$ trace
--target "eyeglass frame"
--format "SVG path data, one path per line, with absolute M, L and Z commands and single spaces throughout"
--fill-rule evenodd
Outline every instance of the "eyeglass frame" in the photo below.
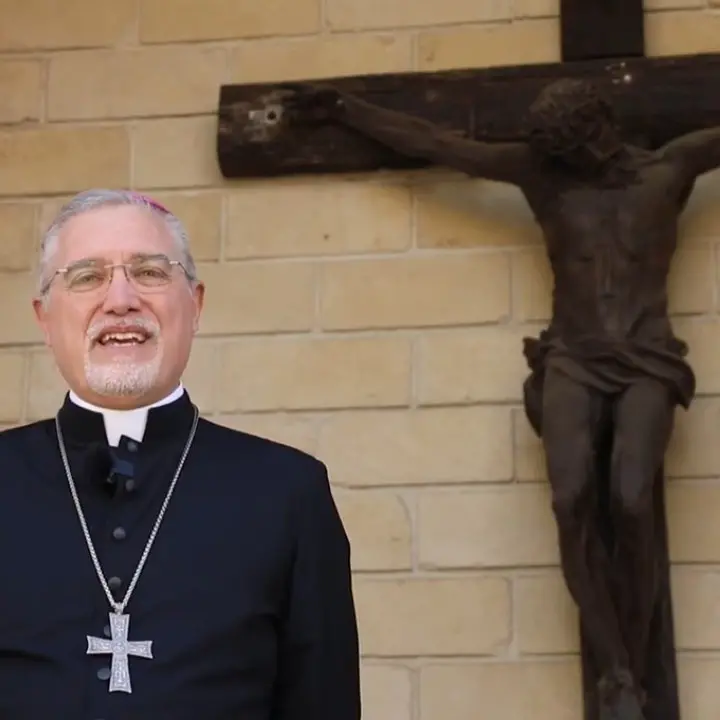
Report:
M 121 263 L 110 263 L 99 265 L 91 258 L 82 259 L 63 267 L 56 269 L 40 290 L 40 296 L 45 296 L 49 291 L 57 275 L 65 275 L 72 270 L 83 267 L 95 267 L 105 271 L 110 270 L 109 277 L 98 289 L 99 290 L 106 285 L 109 287 L 114 277 L 114 270 L 122 267 L 127 282 L 140 292 L 147 291 L 145 287 L 138 287 L 128 274 L 129 269 L 135 262 L 144 260 L 161 259 L 165 261 L 172 267 L 180 267 L 187 278 L 191 282 L 195 279 L 180 260 L 173 260 L 163 253 L 153 254 L 140 254 L 134 255 L 134 260 Z M 66 287 L 67 292 L 78 294 Z M 167 287 L 167 285 L 162 285 L 161 287 Z

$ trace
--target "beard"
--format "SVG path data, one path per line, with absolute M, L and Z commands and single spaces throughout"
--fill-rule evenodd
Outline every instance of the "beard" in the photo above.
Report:
M 91 390 L 99 395 L 118 397 L 128 397 L 146 394 L 154 388 L 159 376 L 162 358 L 159 349 L 155 356 L 152 360 L 143 362 L 121 361 L 109 363 L 95 363 L 86 358 L 84 368 L 87 384 Z
M 84 361 L 84 373 L 89 388 L 96 394 L 108 397 L 132 397 L 146 394 L 154 388 L 160 375 L 163 353 L 163 346 L 158 325 L 153 320 L 138 318 L 131 321 L 116 323 L 101 322 L 94 325 L 88 331 L 89 344 Z M 125 327 L 127 331 L 140 330 L 148 334 L 145 342 L 155 344 L 155 354 L 150 358 L 117 357 L 100 361 L 91 355 L 92 343 L 96 341 L 109 326 L 120 331 Z

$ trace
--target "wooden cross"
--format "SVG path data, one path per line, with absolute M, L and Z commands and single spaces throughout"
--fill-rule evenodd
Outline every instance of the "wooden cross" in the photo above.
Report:
M 427 73 L 409 73 L 325 79 L 339 89 L 386 108 L 401 111 L 478 140 L 494 142 L 526 140 L 525 113 L 542 88 L 561 78 L 591 78 L 612 99 L 625 140 L 650 149 L 691 131 L 720 126 L 720 54 L 649 59 L 644 56 L 644 17 L 642 0 L 561 0 L 562 63 Z M 217 159 L 226 178 L 259 178 L 306 174 L 351 173 L 422 168 L 429 163 L 404 156 L 337 123 L 309 126 L 283 124 L 283 99 L 288 92 L 279 84 L 223 85 L 220 95 Z M 661 586 L 656 605 L 648 657 L 646 720 L 680 720 L 663 488 L 660 484 L 655 499 L 655 525 L 659 532 L 657 556 L 662 568 Z M 597 686 L 598 676 L 583 637 L 582 656 L 586 720 L 598 720 Z M 598 523 L 608 545 L 613 545 L 608 509 L 600 511 Z
M 557 63 L 422 73 L 407 73 L 328 78 L 336 88 L 387 108 L 403 111 L 479 140 L 496 141 L 526 139 L 524 118 L 529 105 L 542 87 L 554 80 L 569 77 L 591 78 L 610 95 L 627 141 L 653 148 L 689 131 L 720 125 L 720 94 L 717 89 L 720 76 L 720 54 L 668 57 L 651 59 L 644 57 L 643 9 L 641 0 L 561 0 L 561 18 L 563 62 Z M 279 83 L 223 85 L 220 90 L 217 137 L 217 155 L 222 175 L 227 178 L 262 178 L 300 174 L 351 173 L 422 168 L 428 163 L 408 158 L 342 127 L 287 128 L 279 122 L 284 94 Z

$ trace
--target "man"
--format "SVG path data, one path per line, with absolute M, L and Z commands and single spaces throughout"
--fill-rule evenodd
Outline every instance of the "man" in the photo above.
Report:
M 297 450 L 202 420 L 181 382 L 205 298 L 180 220 L 152 200 L 130 192 L 90 191 L 73 198 L 48 230 L 42 248 L 39 291 L 33 307 L 46 341 L 70 390 L 56 417 L 0 434 L 0 719 L 7 720 L 354 720 L 360 719 L 358 642 L 351 584 L 348 541 L 331 496 L 325 465 Z
M 643 705 L 653 705 L 658 699 L 646 696 L 650 630 L 656 608 L 660 571 L 657 555 L 661 534 L 655 523 L 654 493 L 673 426 L 675 406 L 689 407 L 695 388 L 695 377 L 685 358 L 687 346 L 674 336 L 668 314 L 667 279 L 678 238 L 678 221 L 698 176 L 720 167 L 720 128 L 705 129 L 676 139 L 654 151 L 624 143 L 617 131 L 613 105 L 593 83 L 580 79 L 562 79 L 546 85 L 529 108 L 528 142 L 487 143 L 460 137 L 422 119 L 384 108 L 327 85 L 287 84 L 283 123 L 335 123 L 349 128 L 404 155 L 453 168 L 472 176 L 513 184 L 521 190 L 543 232 L 554 279 L 552 320 L 539 339 L 526 339 L 525 354 L 532 372 L 525 385 L 525 408 L 532 427 L 543 439 L 565 580 L 578 607 L 585 638 L 599 674 L 600 720 L 643 720 Z M 598 497 L 610 503 L 614 543 L 608 548 L 596 524 Z

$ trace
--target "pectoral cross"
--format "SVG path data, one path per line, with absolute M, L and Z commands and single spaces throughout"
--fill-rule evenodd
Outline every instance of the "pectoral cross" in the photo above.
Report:
M 109 692 L 122 692 L 131 693 L 132 689 L 129 668 L 129 656 L 152 659 L 152 641 L 128 641 L 130 615 L 126 614 L 110 613 L 109 617 L 111 635 L 110 639 L 87 636 L 88 646 L 87 655 L 112 654 L 111 665 L 111 672 L 109 684 Z

